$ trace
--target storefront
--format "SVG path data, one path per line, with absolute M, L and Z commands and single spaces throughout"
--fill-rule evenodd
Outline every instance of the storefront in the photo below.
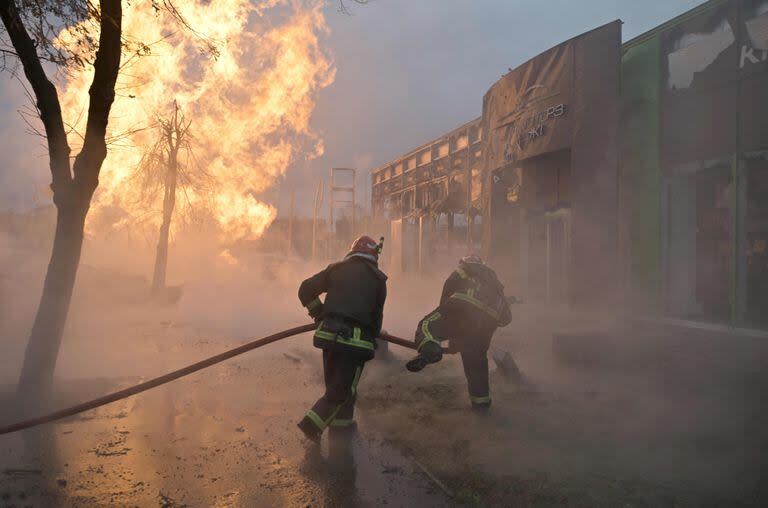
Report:
M 507 73 L 485 93 L 481 117 L 373 171 L 373 198 L 379 219 L 401 221 L 402 266 L 421 269 L 423 259 L 455 261 L 456 256 L 480 245 L 512 292 L 533 301 L 600 304 L 623 303 L 635 314 L 750 328 L 768 328 L 768 214 L 768 0 L 712 0 L 622 45 L 619 20 L 553 47 Z M 438 252 L 425 253 L 424 245 Z
M 768 322 L 762 309 L 768 308 L 768 150 L 768 0 L 714 0 L 624 45 L 622 66 L 624 83 L 624 124 L 623 177 L 630 189 L 626 211 L 632 239 L 628 253 L 631 276 L 629 291 L 638 307 L 647 311 L 677 318 L 747 327 L 767 327 Z
M 512 70 L 490 88 L 484 98 L 483 129 L 486 134 L 484 166 L 491 201 L 486 211 L 484 243 L 487 254 L 508 287 L 534 301 L 599 304 L 614 300 L 617 291 L 618 247 L 617 201 L 618 197 L 618 126 L 619 118 L 621 23 L 616 21 L 558 45 Z

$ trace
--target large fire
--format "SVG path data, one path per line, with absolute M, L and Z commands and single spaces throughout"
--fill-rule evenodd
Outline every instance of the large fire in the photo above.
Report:
M 190 189 L 184 198 L 207 208 L 226 241 L 260 236 L 276 216 L 275 207 L 258 199 L 259 194 L 270 188 L 296 159 L 317 157 L 323 151 L 322 141 L 310 129 L 309 123 L 318 90 L 333 82 L 334 72 L 331 62 L 319 45 L 319 37 L 327 30 L 320 0 L 177 0 L 174 5 L 191 28 L 185 28 L 166 11 L 155 12 L 151 0 L 135 0 L 124 8 L 124 33 L 127 41 L 149 44 L 149 55 L 137 56 L 126 49 L 109 126 L 109 137 L 113 140 L 101 174 L 89 221 L 104 223 L 101 211 L 119 209 L 122 222 L 134 219 L 139 214 L 140 190 L 133 176 L 145 149 L 154 143 L 158 132 L 150 127 L 158 116 L 169 112 L 175 100 L 187 119 L 192 121 L 195 157 L 210 176 L 209 195 L 205 200 Z M 91 72 L 85 71 L 68 78 L 61 98 L 63 109 L 75 131 L 83 132 Z M 201 51 L 205 41 L 216 48 L 216 52 Z M 160 211 L 162 194 L 153 208 Z

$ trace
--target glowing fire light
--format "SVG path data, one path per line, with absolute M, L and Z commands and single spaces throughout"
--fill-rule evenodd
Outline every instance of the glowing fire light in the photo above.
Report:
M 145 148 L 153 143 L 158 133 L 147 128 L 158 114 L 167 114 L 174 99 L 192 124 L 195 155 L 213 181 L 210 212 L 226 240 L 251 239 L 260 236 L 276 216 L 275 208 L 254 197 L 274 184 L 296 158 L 322 155 L 322 141 L 310 130 L 309 123 L 318 90 L 332 83 L 335 73 L 329 58 L 319 47 L 319 37 L 327 31 L 320 0 L 176 0 L 175 6 L 194 31 L 185 29 L 166 12 L 155 12 L 149 0 L 136 0 L 124 9 L 124 33 L 127 40 L 150 44 L 151 54 L 137 58 L 126 52 L 107 134 L 113 139 L 90 214 L 92 224 L 102 211 L 120 209 L 129 217 L 138 216 L 139 187 L 131 177 Z M 65 115 L 78 132 L 83 132 L 91 71 L 85 71 L 68 78 L 61 99 Z M 202 35 L 215 44 L 219 53 L 216 58 L 200 51 Z M 189 201 L 202 203 L 203 197 L 190 193 Z

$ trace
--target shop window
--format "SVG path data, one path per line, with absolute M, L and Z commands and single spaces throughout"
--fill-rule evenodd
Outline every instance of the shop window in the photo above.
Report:
M 744 229 L 745 240 L 744 244 L 745 254 L 746 285 L 744 293 L 745 300 L 744 305 L 746 325 L 763 328 L 768 328 L 768 274 L 768 159 L 764 158 L 758 160 L 746 161 L 746 209 Z
M 720 165 L 715 167 L 699 171 L 693 175 L 673 177 L 669 183 L 667 201 L 667 235 L 668 309 L 670 313 L 679 317 L 720 322 L 731 322 L 732 298 L 733 248 L 734 244 L 732 204 L 734 197 L 734 191 L 730 165 Z

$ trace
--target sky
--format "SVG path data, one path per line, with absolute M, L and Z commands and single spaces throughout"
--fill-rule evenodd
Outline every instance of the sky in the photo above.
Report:
M 337 69 L 335 83 L 320 92 L 311 126 L 324 139 L 325 153 L 320 158 L 293 166 L 274 195 L 280 212 L 288 210 L 290 190 L 295 189 L 298 210 L 308 214 L 317 180 L 328 177 L 331 167 L 353 167 L 358 169 L 359 201 L 367 202 L 368 171 L 480 115 L 483 94 L 503 73 L 556 44 L 615 19 L 624 21 L 622 38 L 626 41 L 701 3 L 696 0 L 373 0 L 366 6 L 351 5 L 352 15 L 339 14 L 333 1 L 329 0 L 327 19 L 330 30 L 323 42 Z M 17 112 L 25 100 L 19 82 L 5 74 L 0 75 L 0 142 L 4 148 L 0 162 L 0 210 L 22 209 L 49 199 L 45 189 L 50 177 L 40 139 L 27 134 Z
M 331 167 L 354 167 L 360 170 L 360 199 L 369 194 L 364 187 L 370 170 L 480 115 L 483 95 L 501 75 L 541 52 L 563 41 L 616 19 L 623 20 L 623 40 L 628 40 L 702 3 L 697 0 L 374 0 L 365 6 L 353 6 L 351 16 L 342 15 L 329 6 L 327 17 L 331 32 L 327 42 L 338 70 L 334 84 L 321 92 L 313 121 L 314 128 L 325 140 L 326 155 L 287 175 L 285 189 L 297 187 L 297 202 L 310 202 L 316 179 L 327 177 Z M 287 192 L 282 192 L 280 211 L 288 210 Z

